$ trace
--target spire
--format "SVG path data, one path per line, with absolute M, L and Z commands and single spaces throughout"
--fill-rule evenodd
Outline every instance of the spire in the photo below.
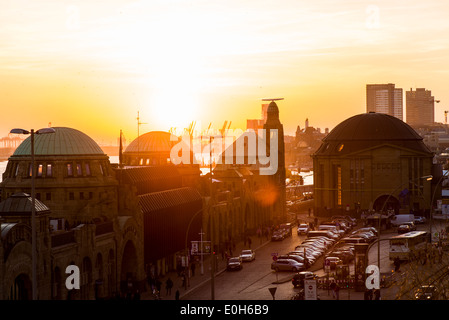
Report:
M 123 165 L 123 151 L 122 134 L 122 130 L 120 130 L 119 147 L 119 167 L 121 168 Z

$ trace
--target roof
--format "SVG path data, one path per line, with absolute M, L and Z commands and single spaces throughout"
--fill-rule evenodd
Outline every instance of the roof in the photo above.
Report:
M 272 116 L 276 117 L 277 119 L 279 116 L 279 109 L 277 105 L 274 101 L 271 101 L 269 105 L 268 104 L 267 113 L 267 117 Z
M 10 197 L 0 203 L 0 215 L 6 215 L 27 214 L 31 214 L 32 208 L 32 199 L 30 195 L 25 193 L 16 193 Z M 42 212 L 46 212 L 51 211 L 46 205 L 39 201 L 40 200 L 35 199 L 35 203 L 36 215 Z
M 423 139 L 413 128 L 401 120 L 390 115 L 379 113 L 370 112 L 351 117 L 338 124 L 323 140 L 322 144 L 314 155 L 343 155 L 387 144 L 416 151 L 423 153 L 432 154 L 428 147 L 424 144 Z
M 179 139 L 178 137 L 168 132 L 160 131 L 151 131 L 140 136 L 131 142 L 124 152 L 125 153 L 132 153 L 155 152 L 170 152 L 173 146 L 178 143 Z
M 56 133 L 42 134 L 35 134 L 35 155 L 106 155 L 95 141 L 87 135 L 80 131 L 72 128 L 62 127 L 54 127 Z M 31 156 L 31 136 L 24 140 L 14 152 L 13 156 Z
M 117 175 L 122 184 L 129 184 L 137 188 L 137 193 L 138 195 L 170 189 L 182 187 L 182 176 L 175 165 L 166 165 L 162 166 L 129 167 L 127 167 L 120 169 L 116 169 Z
M 152 180 L 161 179 L 165 179 L 173 177 L 177 177 L 182 178 L 178 170 L 175 165 L 163 165 L 161 166 L 151 166 L 131 167 L 127 167 L 120 169 L 126 182 L 129 183 L 134 184 L 142 182 L 147 182 Z
M 139 203 L 141 207 L 143 212 L 152 212 L 167 208 L 188 204 L 193 202 L 202 201 L 201 194 L 193 188 L 185 187 L 181 188 L 151 193 L 139 196 Z
M 336 126 L 324 139 L 324 141 L 360 141 L 373 140 L 377 141 L 406 140 L 422 140 L 422 137 L 411 127 L 400 119 L 386 114 L 370 112 L 368 113 L 356 115 L 345 120 Z

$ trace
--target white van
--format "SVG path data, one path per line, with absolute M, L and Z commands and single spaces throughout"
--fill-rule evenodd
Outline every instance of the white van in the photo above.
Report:
M 413 214 L 398 214 L 400 215 L 396 215 L 391 218 L 391 222 L 392 226 L 396 227 L 407 222 L 414 222 L 415 219 Z

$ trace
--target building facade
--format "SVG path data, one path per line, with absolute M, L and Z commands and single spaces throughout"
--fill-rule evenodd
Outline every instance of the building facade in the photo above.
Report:
M 434 106 L 435 100 L 431 93 L 431 91 L 424 88 L 417 88 L 414 92 L 411 87 L 410 91 L 406 91 L 406 121 L 409 125 L 414 127 L 427 126 L 433 125 L 435 121 L 434 118 Z
M 408 125 L 395 117 L 379 113 L 367 113 L 354 116 L 344 121 L 335 127 L 324 140 L 319 149 L 313 154 L 314 170 L 314 184 L 315 212 L 323 217 L 347 210 L 349 211 L 393 209 L 397 212 L 401 210 L 428 211 L 430 207 L 430 201 L 432 186 L 432 182 L 422 178 L 433 174 L 433 154 L 423 142 L 421 137 Z
M 387 114 L 393 116 L 403 121 L 403 90 L 400 88 L 395 88 L 395 84 L 390 83 L 386 84 L 366 84 L 366 111 Z
M 143 290 L 145 283 L 143 252 L 143 231 L 141 227 L 143 218 L 140 210 L 119 211 L 118 183 L 108 157 L 90 137 L 74 128 L 56 127 L 55 133 L 35 136 L 35 172 L 36 208 L 42 213 L 37 215 L 39 222 L 37 262 L 38 298 L 43 300 L 54 299 L 103 299 L 126 293 L 130 288 Z M 17 268 L 27 264 L 31 258 L 31 241 L 27 234 L 31 228 L 31 144 L 29 136 L 16 150 L 10 158 L 0 186 L 1 192 L 2 239 L 17 238 L 11 243 L 2 242 L 4 252 L 0 264 L 0 299 L 18 299 L 31 297 L 30 288 L 31 268 Z M 81 273 L 80 290 L 68 290 L 65 285 L 66 269 L 70 265 L 76 265 Z M 19 228 L 24 231 L 13 232 Z

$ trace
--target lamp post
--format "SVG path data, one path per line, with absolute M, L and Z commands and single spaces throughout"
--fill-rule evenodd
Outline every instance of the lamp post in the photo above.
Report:
M 430 211 L 429 224 L 430 242 L 432 242 L 432 235 L 433 211 L 433 204 L 436 193 L 437 190 L 439 185 L 443 180 L 448 175 L 449 171 L 448 171 L 442 175 L 436 184 L 434 190 L 431 201 L 430 205 L 431 205 Z
M 31 212 L 32 218 L 31 222 L 32 234 L 32 300 L 38 300 L 37 287 L 37 256 L 36 229 L 36 225 L 35 194 L 35 176 L 36 172 L 35 165 L 35 157 L 34 142 L 35 134 L 42 134 L 55 133 L 55 128 L 44 128 L 36 131 L 32 128 L 30 131 L 22 129 L 12 129 L 9 133 L 18 134 L 30 134 L 31 144 L 31 191 L 32 205 Z
M 185 273 L 186 280 L 184 289 L 188 290 L 187 289 L 187 284 L 188 282 L 190 286 L 189 267 L 189 248 L 187 244 L 187 239 L 189 235 L 190 227 L 191 226 L 193 221 L 197 215 L 201 212 L 203 212 L 203 209 L 201 209 L 196 212 L 195 213 L 190 219 L 189 223 L 187 227 L 186 233 L 185 244 L 186 257 L 185 264 L 186 264 Z M 203 237 L 201 234 L 201 242 L 202 242 Z M 201 228 L 201 233 L 204 232 L 202 230 Z

